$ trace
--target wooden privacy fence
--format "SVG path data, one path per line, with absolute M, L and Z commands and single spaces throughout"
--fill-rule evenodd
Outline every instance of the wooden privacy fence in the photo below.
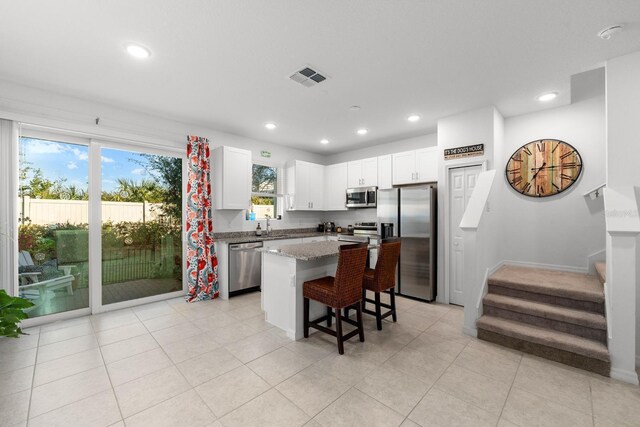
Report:
M 30 219 L 32 224 L 45 225 L 65 223 L 76 224 L 88 224 L 88 201 L 76 200 L 36 199 L 28 197 L 19 200 L 19 210 L 24 213 L 24 217 Z M 121 202 L 101 201 L 102 221 L 123 222 L 137 222 L 156 220 L 161 212 L 162 203 Z

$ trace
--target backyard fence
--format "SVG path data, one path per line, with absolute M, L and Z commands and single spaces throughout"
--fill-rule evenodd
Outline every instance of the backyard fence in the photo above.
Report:
M 29 219 L 32 224 L 47 225 L 63 223 L 88 224 L 88 201 L 78 200 L 36 199 L 25 197 L 19 200 L 19 208 L 23 213 L 23 217 Z M 158 203 L 125 202 L 101 201 L 102 221 L 123 222 L 136 222 L 158 220 L 163 204 Z

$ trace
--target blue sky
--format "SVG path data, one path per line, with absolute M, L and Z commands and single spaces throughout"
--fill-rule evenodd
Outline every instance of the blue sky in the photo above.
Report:
M 25 162 L 29 162 L 31 167 L 41 170 L 44 177 L 54 181 L 62 177 L 66 179 L 65 185 L 75 185 L 85 190 L 87 189 L 88 171 L 88 146 L 28 138 L 21 138 L 20 147 L 20 153 Z M 140 163 L 145 164 L 146 160 L 141 155 L 132 152 L 103 148 L 101 153 L 102 161 L 102 191 L 112 191 L 117 185 L 117 178 L 123 178 L 136 181 L 148 178 L 146 171 Z

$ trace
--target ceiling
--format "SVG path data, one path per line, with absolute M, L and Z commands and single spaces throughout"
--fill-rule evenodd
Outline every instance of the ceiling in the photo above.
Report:
M 257 139 L 327 154 L 435 131 L 437 118 L 493 104 L 507 117 L 570 102 L 570 75 L 600 66 L 605 60 L 640 49 L 640 0 L 488 0 L 482 1 L 454 0 L 267 0 L 157 0 L 63 1 L 4 0 L 0 20 L 0 79 L 141 111 Z M 331 78 L 316 87 L 306 88 L 288 79 L 289 75 L 309 63 Z M 147 60 L 137 60 L 126 55 L 123 45 L 131 41 L 149 46 L 153 55 Z M 606 42 L 595 36 L 603 27 L 624 22 L 625 30 Z M 560 91 L 559 98 L 543 105 L 534 98 L 546 91 Z M 415 113 L 423 116 L 419 122 L 409 123 L 405 117 Z M 262 126 L 271 120 L 279 126 L 271 132 Z M 354 133 L 361 126 L 371 131 L 363 137 Z M 326 147 L 318 142 L 324 137 L 331 141 Z M 362 108 L 351 112 L 352 104 Z

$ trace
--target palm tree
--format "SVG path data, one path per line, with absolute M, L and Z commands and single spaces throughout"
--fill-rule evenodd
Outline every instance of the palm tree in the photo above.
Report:
M 161 189 L 155 181 L 148 180 L 144 180 L 137 182 L 131 179 L 127 179 L 119 178 L 117 181 L 118 185 L 115 193 L 119 201 L 138 202 L 142 202 L 143 206 L 143 223 L 146 223 L 146 201 L 156 202 L 160 202 L 162 201 L 157 199 Z

